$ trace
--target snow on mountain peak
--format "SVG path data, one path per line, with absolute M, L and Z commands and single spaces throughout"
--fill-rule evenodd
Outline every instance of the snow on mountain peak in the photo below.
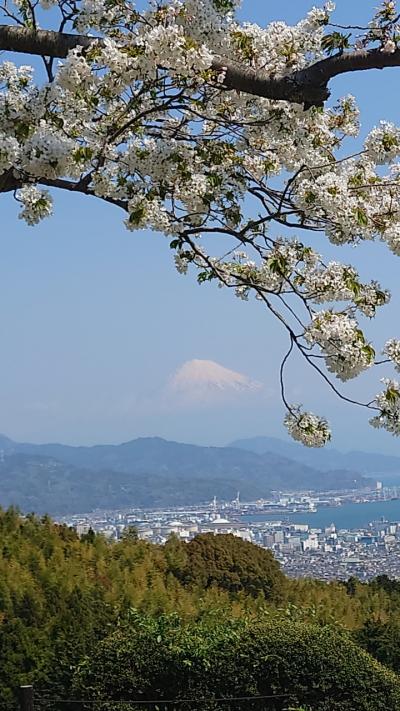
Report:
M 208 399 L 208 397 L 213 395 L 255 391 L 262 389 L 262 384 L 252 380 L 246 375 L 224 367 L 220 364 L 210 360 L 193 359 L 184 363 L 169 379 L 169 389 L 176 393 L 190 398 L 196 400 Z

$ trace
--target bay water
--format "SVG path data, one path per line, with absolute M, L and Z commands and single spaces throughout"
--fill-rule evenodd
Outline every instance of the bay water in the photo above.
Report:
M 368 523 L 382 520 L 391 522 L 400 521 L 400 500 L 391 500 L 387 501 L 382 501 L 362 503 L 347 503 L 337 507 L 320 507 L 317 512 L 305 512 L 289 514 L 274 514 L 264 513 L 241 516 L 241 521 L 246 521 L 250 523 L 261 523 L 265 521 L 274 521 L 287 520 L 293 523 L 305 523 L 314 528 L 324 528 L 334 523 L 337 529 L 367 528 Z

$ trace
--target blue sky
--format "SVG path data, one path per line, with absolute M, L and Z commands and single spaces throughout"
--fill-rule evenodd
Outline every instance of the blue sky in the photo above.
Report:
M 244 303 L 211 286 L 198 286 L 193 279 L 176 274 L 167 241 L 160 235 L 127 232 L 123 225 L 123 215 L 116 209 L 86 197 L 56 194 L 54 217 L 32 229 L 17 219 L 18 208 L 10 196 L 1 196 L 0 273 L 0 431 L 18 440 L 59 441 L 73 443 L 117 442 L 140 436 L 158 435 L 183 441 L 221 445 L 237 437 L 265 434 L 286 436 L 281 424 L 283 413 L 278 394 L 278 364 L 286 344 L 285 337 L 258 303 Z M 315 378 L 294 361 L 288 376 L 289 397 L 329 417 L 335 429 L 334 444 L 340 448 L 376 449 L 400 454 L 400 442 L 389 435 L 373 431 L 367 424 L 367 414 L 337 402 Z M 216 401 L 181 400 L 168 394 L 167 379 L 184 363 L 193 359 L 208 360 L 243 374 L 264 387 Z M 399 333 L 400 261 L 380 245 L 364 245 L 358 250 L 328 248 L 324 236 L 317 239 L 318 248 L 331 257 L 355 261 L 364 277 L 376 277 L 393 290 L 393 301 L 370 330 L 378 342 Z M 362 134 L 383 118 L 397 122 L 399 105 L 395 93 L 399 75 L 393 70 L 341 77 L 333 84 L 334 96 L 353 92 L 362 110 Z M 276 18 L 292 23 L 301 18 L 313 2 L 243 0 L 241 18 L 264 24 Z M 336 22 L 363 24 L 371 15 L 377 0 L 337 0 Z M 368 399 L 379 388 L 378 375 L 361 377 L 350 389 L 359 397 Z

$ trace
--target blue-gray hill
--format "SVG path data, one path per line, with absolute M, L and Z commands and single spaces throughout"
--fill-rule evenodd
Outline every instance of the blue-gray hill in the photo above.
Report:
M 342 452 L 329 446 L 322 449 L 310 449 L 294 442 L 266 436 L 261 436 L 245 439 L 240 439 L 233 442 L 228 446 L 264 455 L 268 451 L 276 454 L 289 457 L 309 466 L 325 471 L 333 469 L 346 469 L 358 471 L 364 474 L 377 476 L 381 474 L 391 474 L 400 476 L 400 457 L 378 453 L 357 451 Z
M 150 507 L 195 504 L 210 500 L 214 495 L 225 500 L 233 499 L 239 489 L 244 500 L 251 500 L 267 497 L 271 491 L 322 490 L 360 488 L 369 482 L 359 474 L 349 471 L 329 471 L 322 474 L 320 470 L 272 452 L 262 454 L 230 447 L 205 447 L 168 441 L 160 438 L 141 438 L 118 445 L 101 445 L 89 447 L 76 447 L 59 444 L 46 444 L 42 445 L 13 442 L 7 438 L 0 438 L 2 454 L 0 461 L 0 505 L 4 507 L 13 504 L 25 511 L 47 512 L 53 514 L 89 511 L 96 508 L 109 509 L 128 507 Z

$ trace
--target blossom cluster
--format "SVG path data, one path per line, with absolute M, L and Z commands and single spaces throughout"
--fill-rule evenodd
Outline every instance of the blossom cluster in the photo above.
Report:
M 310 412 L 302 411 L 301 406 L 292 406 L 285 417 L 284 423 L 291 437 L 297 441 L 308 447 L 318 448 L 326 445 L 331 440 L 331 431 L 326 419 L 318 416 Z
M 366 149 L 361 158 L 338 162 L 330 167 L 325 166 L 303 171 L 296 181 L 295 200 L 296 207 L 304 212 L 309 219 L 319 223 L 332 243 L 337 244 L 351 243 L 378 238 L 385 242 L 395 254 L 400 254 L 400 223 L 398 218 L 400 209 L 400 183 L 397 165 L 393 165 L 386 176 L 378 172 L 377 165 L 384 161 L 391 164 L 394 154 L 400 154 L 400 148 L 395 146 L 397 128 L 393 130 L 386 144 L 384 135 L 376 129 L 380 137 L 378 143 L 374 138 L 365 142 Z
M 387 304 L 390 299 L 389 291 L 383 289 L 378 282 L 374 281 L 367 284 L 362 283 L 355 268 L 332 260 L 325 266 L 317 265 L 314 269 L 306 270 L 296 278 L 300 282 L 304 296 L 312 302 L 317 303 L 340 301 L 351 301 L 357 309 L 366 316 L 372 318 L 375 314 L 377 307 Z
M 270 249 L 265 252 L 264 257 L 259 263 L 249 259 L 245 252 L 236 252 L 233 260 L 228 262 L 214 261 L 213 263 L 223 272 L 225 284 L 235 287 L 237 295 L 241 298 L 247 300 L 251 291 L 255 291 L 256 298 L 260 296 L 260 292 L 279 293 L 284 293 L 291 290 L 291 280 L 294 274 L 313 268 L 318 258 L 317 253 L 297 240 L 281 239 L 276 241 Z
M 367 343 L 365 337 L 356 320 L 346 313 L 329 311 L 320 311 L 313 315 L 312 321 L 306 330 L 305 337 L 308 343 L 319 346 L 324 356 L 327 369 L 336 375 L 340 380 L 345 381 L 355 377 L 368 368 L 372 366 L 374 362 L 375 352 L 371 345 Z
M 382 428 L 396 436 L 400 436 L 400 385 L 396 380 L 384 378 L 382 381 L 385 386 L 384 390 L 377 395 L 375 399 L 375 403 L 379 413 L 369 421 L 374 428 Z
M 48 191 L 37 187 L 33 185 L 25 185 L 17 191 L 16 199 L 22 204 L 22 209 L 20 214 L 20 218 L 25 220 L 30 225 L 35 225 L 40 222 L 43 218 L 52 214 L 52 200 Z
M 396 370 L 400 373 L 400 341 L 397 339 L 391 339 L 386 342 L 382 352 L 385 356 L 386 354 L 390 360 L 394 365 Z
M 391 162 L 400 155 L 400 129 L 393 124 L 382 120 L 379 125 L 370 132 L 366 140 L 364 145 L 370 159 L 377 164 L 383 164 Z
M 336 262 L 329 262 L 326 266 L 316 251 L 295 239 L 280 238 L 274 241 L 269 248 L 264 250 L 262 258 L 257 261 L 251 259 L 245 251 L 236 251 L 231 260 L 223 260 L 210 257 L 206 260 L 200 250 L 197 255 L 192 250 L 182 249 L 176 254 L 175 261 L 178 272 L 186 274 L 189 264 L 193 263 L 201 269 L 209 269 L 208 276 L 213 277 L 218 273 L 226 286 L 235 287 L 237 296 L 246 301 L 252 293 L 259 299 L 262 293 L 288 294 L 293 292 L 309 303 L 322 303 L 342 301 L 349 302 L 349 307 L 371 318 L 375 315 L 377 308 L 388 303 L 390 299 L 390 293 L 382 288 L 378 282 L 363 283 L 354 267 Z
M 398 45 L 399 35 L 398 14 L 395 0 L 384 0 L 376 10 L 375 14 L 369 25 L 369 29 L 363 39 L 359 41 L 361 50 L 370 44 L 378 42 L 381 51 L 390 54 L 396 51 Z

